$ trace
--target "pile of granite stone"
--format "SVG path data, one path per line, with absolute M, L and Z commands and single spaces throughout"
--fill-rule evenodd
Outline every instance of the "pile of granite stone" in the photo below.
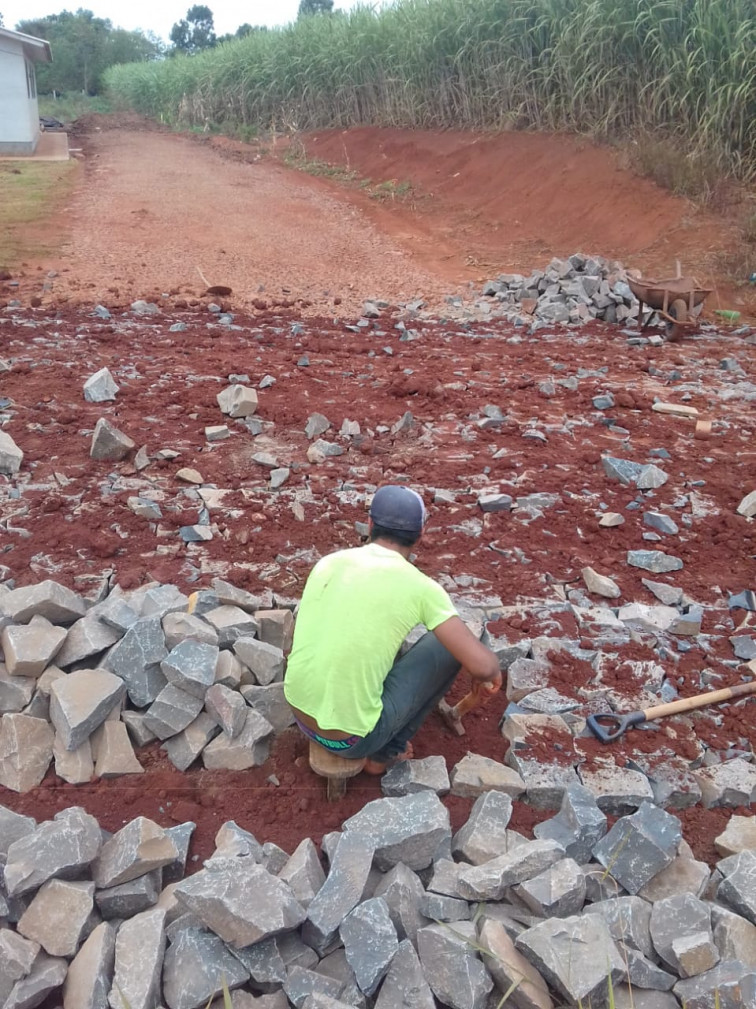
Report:
M 224 984 L 232 993 L 233 1009 L 435 1009 L 492 1009 L 504 1000 L 515 1009 L 555 1009 L 560 1006 L 625 1009 L 742 1009 L 756 1005 L 756 819 L 736 816 L 716 842 L 723 857 L 712 871 L 692 858 L 675 817 L 648 802 L 607 830 L 606 818 L 583 786 L 568 788 L 558 815 L 540 825 L 532 842 L 508 827 L 513 801 L 494 789 L 481 792 L 465 825 L 453 835 L 448 812 L 433 788 L 407 791 L 406 769 L 404 795 L 374 800 L 323 840 L 321 856 L 308 838 L 290 855 L 230 821 L 218 831 L 215 851 L 196 874 L 184 875 L 192 822 L 165 829 L 140 816 L 111 836 L 81 807 L 70 807 L 42 824 L 0 806 L 0 1004 L 6 1009 L 33 1009 L 43 1003 L 68 1009 L 181 1009 L 222 1008 Z M 416 766 L 415 778 L 434 770 Z
M 0 670 L 0 784 L 22 793 L 40 784 L 53 760 L 56 774 L 71 784 L 143 771 L 132 749 L 160 739 L 172 763 L 185 771 L 201 754 L 206 768 L 241 770 L 262 764 L 268 757 L 272 737 L 294 721 L 283 695 L 284 652 L 290 647 L 294 620 L 291 608 L 264 608 L 266 601 L 216 579 L 213 589 L 198 592 L 190 599 L 172 585 L 151 584 L 125 594 L 118 586 L 98 601 L 88 600 L 52 580 L 0 593 L 0 640 L 5 661 Z
M 145 772 L 134 750 L 157 741 L 178 770 L 185 771 L 200 759 L 206 769 L 240 771 L 266 763 L 274 737 L 294 723 L 282 689 L 287 653 L 291 646 L 297 601 L 267 593 L 257 596 L 216 578 L 210 587 L 186 596 L 175 585 L 152 583 L 127 592 L 103 582 L 101 597 L 89 599 L 51 580 L 15 589 L 0 588 L 0 785 L 20 793 L 38 787 L 53 764 L 57 776 L 73 784 Z M 631 660 L 636 694 L 604 682 L 604 667 L 631 639 L 631 633 L 653 632 L 655 641 L 700 633 L 701 614 L 694 606 L 649 606 L 633 602 L 617 609 L 594 606 L 586 599 L 587 609 L 568 603 L 542 603 L 535 622 L 544 628 L 566 610 L 582 616 L 580 642 L 544 635 L 513 642 L 488 635 L 486 610 L 461 605 L 460 612 L 470 628 L 494 650 L 505 673 L 508 703 L 501 722 L 501 754 L 473 755 L 475 771 L 486 784 L 541 809 L 558 809 L 565 787 L 585 784 L 607 814 L 624 816 L 648 801 L 675 811 L 697 804 L 734 808 L 756 802 L 756 767 L 750 738 L 733 739 L 723 751 L 701 743 L 693 725 L 678 724 L 687 742 L 683 757 L 664 734 L 652 753 L 640 746 L 631 763 L 611 749 L 591 754 L 586 714 L 645 708 L 651 698 L 674 699 L 674 668 L 669 676 L 652 650 L 647 661 Z M 589 687 L 577 686 L 568 697 L 553 685 L 555 650 L 561 650 L 583 665 L 591 677 Z M 753 678 L 756 662 L 729 661 L 745 679 Z M 424 630 L 418 627 L 404 643 L 408 648 Z M 500 608 L 504 618 L 527 610 Z
M 517 325 L 528 325 L 535 330 L 558 323 L 581 324 L 596 319 L 611 323 L 628 323 L 639 318 L 639 304 L 627 282 L 628 276 L 640 277 L 638 271 L 626 271 L 621 264 L 601 257 L 576 253 L 565 259 L 555 258 L 542 270 L 537 268 L 528 276 L 520 274 L 503 274 L 485 284 L 482 289 L 482 297 L 471 306 L 460 299 L 448 299 L 466 312 L 477 313 L 477 317 L 503 318 Z

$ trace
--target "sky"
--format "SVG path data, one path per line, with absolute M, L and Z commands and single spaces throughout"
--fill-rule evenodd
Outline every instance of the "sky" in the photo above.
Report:
M 70 2 L 51 0 L 0 0 L 0 9 L 5 27 L 13 29 L 19 21 L 43 17 L 66 9 L 73 11 L 80 8 L 90 10 L 98 17 L 110 19 L 115 26 L 131 30 L 139 29 L 152 31 L 167 41 L 172 25 L 184 17 L 189 7 L 194 6 L 195 0 L 76 0 Z M 287 24 L 296 18 L 299 0 L 249 0 L 245 3 L 238 0 L 201 0 L 213 11 L 216 34 L 233 33 L 242 23 L 264 24 L 270 27 Z M 336 0 L 334 8 L 348 10 L 358 5 L 359 0 Z

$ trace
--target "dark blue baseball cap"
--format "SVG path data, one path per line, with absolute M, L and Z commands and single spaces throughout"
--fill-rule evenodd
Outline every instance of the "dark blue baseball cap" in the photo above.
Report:
M 370 517 L 376 525 L 389 530 L 418 534 L 422 531 L 426 515 L 424 503 L 420 495 L 406 486 L 398 485 L 385 485 L 376 491 L 370 509 Z

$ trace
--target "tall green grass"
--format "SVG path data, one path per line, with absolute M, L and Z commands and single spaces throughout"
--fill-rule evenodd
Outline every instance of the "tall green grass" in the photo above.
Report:
M 756 179 L 756 5 L 753 0 L 402 0 L 379 12 L 363 6 L 348 14 L 311 17 L 279 30 L 253 34 L 199 55 L 110 68 L 105 78 L 111 99 L 169 123 L 184 127 L 252 127 L 264 130 L 304 130 L 365 124 L 419 128 L 568 129 L 603 137 L 625 137 L 649 132 L 676 140 L 693 156 L 713 158 L 722 170 L 746 180 Z

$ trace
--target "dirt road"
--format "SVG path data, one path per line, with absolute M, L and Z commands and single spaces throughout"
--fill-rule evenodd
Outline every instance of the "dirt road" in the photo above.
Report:
M 398 301 L 450 292 L 450 284 L 413 264 L 411 253 L 397 245 L 349 203 L 330 194 L 324 184 L 269 160 L 251 164 L 229 160 L 216 151 L 185 137 L 149 131 L 110 130 L 88 134 L 86 177 L 70 209 L 70 238 L 63 251 L 65 266 L 55 284 L 55 293 L 77 300 L 112 302 L 169 293 L 192 297 L 205 290 L 198 269 L 214 284 L 232 287 L 234 304 L 249 304 L 255 299 L 307 299 L 321 312 L 338 297 L 357 308 L 367 296 Z
M 229 304 L 238 309 L 295 306 L 311 316 L 338 314 L 352 319 L 367 298 L 384 299 L 395 305 L 421 296 L 436 311 L 450 294 L 476 295 L 481 284 L 503 272 L 527 272 L 579 250 L 608 257 L 655 275 L 672 273 L 675 261 L 718 293 L 707 310 L 726 305 L 748 316 L 756 311 L 755 295 L 735 286 L 722 264 L 738 237 L 733 221 L 702 210 L 624 169 L 616 152 L 570 136 L 513 133 L 493 136 L 447 132 L 362 129 L 313 134 L 296 143 L 316 163 L 343 166 L 347 181 L 295 171 L 281 160 L 285 142 L 265 148 L 219 136 L 189 137 L 162 131 L 135 116 L 127 121 L 92 116 L 78 128 L 74 143 L 84 146 L 84 162 L 77 191 L 62 220 L 55 214 L 45 226 L 64 235 L 62 253 L 55 261 L 29 265 L 21 275 L 21 297 L 123 306 L 140 297 L 177 307 L 202 295 L 207 284 L 232 287 Z M 50 291 L 40 289 L 40 278 L 51 268 L 58 272 Z

